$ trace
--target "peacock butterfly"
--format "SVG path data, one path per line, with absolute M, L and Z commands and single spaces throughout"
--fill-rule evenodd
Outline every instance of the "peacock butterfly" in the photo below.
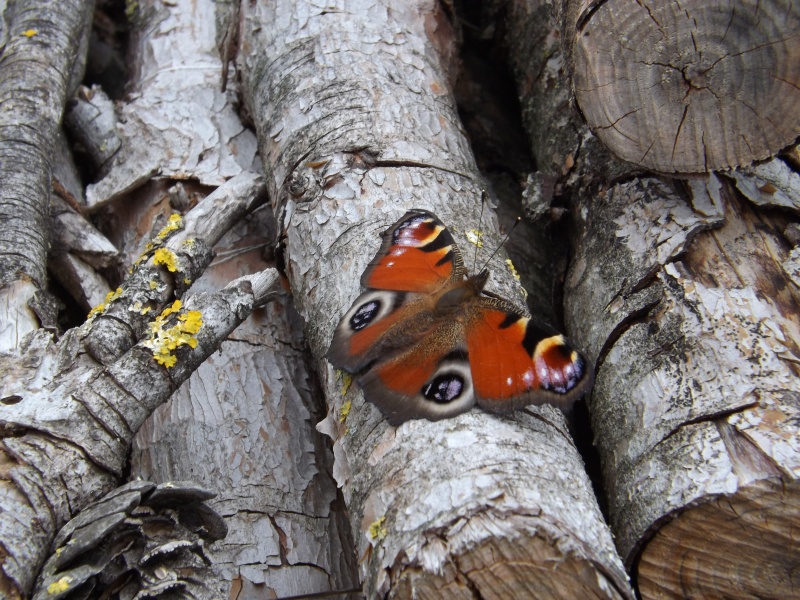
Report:
M 361 285 L 368 290 L 359 296 L 338 324 L 326 357 L 332 365 L 351 373 L 361 373 L 358 381 L 367 400 L 377 405 L 393 426 L 413 418 L 437 420 L 463 413 L 476 404 L 489 411 L 503 411 L 546 402 L 565 409 L 590 389 L 593 379 L 592 367 L 558 332 L 536 320 L 504 298 L 483 291 L 489 275 L 487 270 L 468 277 L 462 256 L 450 232 L 436 216 L 425 210 L 413 209 L 382 234 L 383 244 L 361 277 Z

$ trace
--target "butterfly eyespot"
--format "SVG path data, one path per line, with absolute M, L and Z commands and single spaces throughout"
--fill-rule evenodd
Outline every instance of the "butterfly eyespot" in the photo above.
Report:
M 379 300 L 374 299 L 359 307 L 350 319 L 351 328 L 355 331 L 359 331 L 369 325 L 374 319 L 376 315 L 380 312 L 381 304 Z
M 452 402 L 461 396 L 465 388 L 464 381 L 461 375 L 453 373 L 444 373 L 436 377 L 421 390 L 424 397 L 429 400 L 437 403 L 444 404 Z

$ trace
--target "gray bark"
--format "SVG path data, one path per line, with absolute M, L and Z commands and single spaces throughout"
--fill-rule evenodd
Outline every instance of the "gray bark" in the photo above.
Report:
M 306 366 L 304 342 L 291 299 L 284 294 L 251 318 L 143 425 L 135 440 L 131 461 L 132 475 L 159 482 L 191 478 L 218 492 L 211 504 L 225 518 L 230 533 L 207 549 L 220 597 L 269 598 L 353 588 L 357 584 L 347 518 L 330 473 L 331 452 L 313 426 L 321 417 L 316 383 Z M 211 2 L 139 3 L 139 27 L 131 54 L 136 65 L 132 85 L 139 93 L 120 109 L 126 124 L 119 130 L 124 145 L 104 178 L 90 189 L 90 203 L 122 209 L 110 235 L 119 242 L 124 255 L 134 257 L 146 240 L 144 234 L 168 208 L 165 195 L 178 207 L 205 192 L 192 180 L 172 185 L 190 175 L 204 185 L 214 185 L 252 163 L 256 147 L 254 133 L 246 129 L 236 113 L 237 91 L 234 80 L 221 92 L 224 68 L 216 42 L 218 21 L 238 18 L 238 13 L 218 14 L 225 6 Z M 265 268 L 263 249 L 273 244 L 275 224 L 267 211 L 261 211 L 236 226 L 216 248 L 216 259 L 204 277 L 192 284 L 192 293 L 217 290 L 233 277 Z M 123 199 L 118 193 L 137 181 L 145 184 Z M 159 173 L 156 183 L 146 183 L 154 169 Z
M 379 245 L 378 233 L 411 207 L 433 209 L 452 229 L 463 250 L 468 248 L 464 232 L 479 226 L 481 182 L 457 118 L 445 69 L 453 55 L 453 36 L 445 14 L 433 3 L 390 5 L 376 2 L 324 8 L 308 3 L 244 3 L 239 61 L 244 76 L 245 96 L 259 136 L 259 144 L 286 251 L 287 272 L 321 376 L 329 414 L 320 427 L 334 441 L 334 474 L 347 502 L 360 563 L 360 573 L 367 596 L 430 597 L 477 594 L 487 597 L 509 597 L 518 590 L 535 590 L 539 596 L 628 597 L 631 593 L 561 414 L 548 407 L 503 418 L 475 411 L 442 422 L 412 421 L 391 428 L 373 405 L 366 404 L 354 385 L 350 389 L 320 357 L 325 353 L 337 320 L 359 292 L 359 276 Z M 493 260 L 492 290 L 521 302 L 521 291 L 500 257 Z M 493 214 L 486 212 L 484 247 L 495 247 L 499 239 Z
M 49 243 L 49 214 L 52 162 L 56 147 L 57 134 L 66 99 L 76 84 L 75 73 L 80 79 L 79 55 L 86 52 L 81 44 L 88 32 L 94 2 L 83 0 L 70 0 L 61 2 L 18 1 L 3 5 L 3 46 L 0 55 L 0 205 L 0 336 L 0 351 L 15 348 L 26 334 L 38 328 L 40 319 L 29 305 L 37 294 L 44 294 L 46 286 L 46 259 Z

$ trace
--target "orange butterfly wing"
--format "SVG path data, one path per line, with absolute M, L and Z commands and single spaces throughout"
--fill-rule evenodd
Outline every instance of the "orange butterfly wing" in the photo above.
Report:
M 440 220 L 434 214 L 421 210 L 413 210 L 408 212 L 396 223 L 382 234 L 383 244 L 361 277 L 361 283 L 364 288 L 416 292 L 427 292 L 441 287 L 449 281 L 462 279 L 466 273 L 460 253 L 451 234 Z
M 352 373 L 358 372 L 379 358 L 411 346 L 428 332 L 434 319 L 431 293 L 454 280 L 463 279 L 465 272 L 461 256 L 450 233 L 439 219 L 427 211 L 411 210 L 382 234 L 383 244 L 361 277 L 362 285 L 370 289 L 358 297 L 337 326 L 327 356 L 332 365 Z
M 485 272 L 465 280 L 466 272 L 459 249 L 443 223 L 428 211 L 411 210 L 382 234 L 383 244 L 360 279 L 367 291 L 357 298 L 335 330 L 327 358 L 335 366 L 353 373 L 364 372 L 358 380 L 366 399 L 377 405 L 394 426 L 412 418 L 442 419 L 464 412 L 477 403 L 487 410 L 498 411 L 547 402 L 566 409 L 591 386 L 593 375 L 590 365 L 558 333 L 524 315 L 507 300 L 479 295 L 488 276 Z
M 493 411 L 506 410 L 533 404 L 549 403 L 566 410 L 589 389 L 593 381 L 593 373 L 590 365 L 561 335 L 542 323 L 522 314 L 505 301 L 495 298 L 480 297 L 470 307 L 466 337 L 470 366 L 477 402 L 482 408 Z

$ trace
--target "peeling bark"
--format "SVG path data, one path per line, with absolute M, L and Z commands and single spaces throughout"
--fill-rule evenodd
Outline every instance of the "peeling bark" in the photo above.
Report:
M 0 355 L 0 371 L 6 375 L 0 384 L 0 457 L 4 474 L 0 487 L 0 539 L 4 540 L 0 591 L 8 598 L 23 598 L 29 592 L 57 529 L 86 505 L 116 485 L 127 459 L 130 441 L 148 415 L 172 393 L 254 308 L 266 302 L 278 276 L 272 270 L 240 278 L 216 293 L 191 297 L 182 311 L 171 301 L 186 288 L 178 283 L 198 276 L 211 258 L 207 248 L 216 241 L 207 231 L 220 235 L 263 197 L 255 193 L 237 198 L 226 197 L 223 189 L 195 209 L 202 217 L 203 228 L 185 230 L 175 223 L 153 243 L 158 249 L 173 253 L 175 272 L 157 262 L 155 250 L 143 258 L 130 277 L 80 329 L 70 330 L 57 345 L 44 330 L 30 336 L 19 353 Z M 166 351 L 181 355 L 169 370 L 154 360 L 154 354 Z M 193 343 L 171 350 L 178 335 L 193 332 Z M 160 314 L 160 326 L 150 327 L 144 315 Z M 191 317 L 199 328 L 180 325 Z M 186 216 L 189 227 L 198 221 L 191 214 Z M 215 215 L 215 201 L 226 209 Z M 259 180 L 245 175 L 255 188 Z M 208 228 L 209 221 L 217 221 L 217 227 Z
M 191 478 L 218 492 L 211 505 L 224 516 L 230 533 L 207 549 L 219 597 L 270 598 L 351 589 L 357 584 L 347 517 L 330 472 L 331 452 L 312 425 L 320 418 L 316 384 L 308 371 L 301 329 L 290 298 L 283 294 L 246 321 L 138 431 L 131 456 L 131 474 L 157 482 Z M 136 257 L 149 232 L 170 208 L 191 205 L 206 189 L 252 163 L 256 147 L 254 134 L 243 125 L 237 114 L 237 84 L 230 80 L 227 92 L 221 91 L 224 67 L 217 49 L 215 21 L 224 5 L 206 2 L 139 3 L 140 26 L 133 49 L 136 67 L 131 85 L 141 92 L 120 110 L 126 123 L 119 133 L 123 144 L 107 175 L 90 190 L 98 204 L 107 203 L 114 215 L 110 235 L 120 243 L 123 256 Z M 215 248 L 216 258 L 202 279 L 192 282 L 192 293 L 213 292 L 235 277 L 268 267 L 262 256 L 273 243 L 275 224 L 268 211 L 261 211 L 240 222 Z M 133 181 L 147 182 L 132 193 L 118 194 Z M 196 226 L 214 225 L 214 220 L 200 216 Z M 251 190 L 240 188 L 231 191 L 233 197 L 247 195 Z M 147 179 L 156 166 L 159 173 L 156 183 Z

